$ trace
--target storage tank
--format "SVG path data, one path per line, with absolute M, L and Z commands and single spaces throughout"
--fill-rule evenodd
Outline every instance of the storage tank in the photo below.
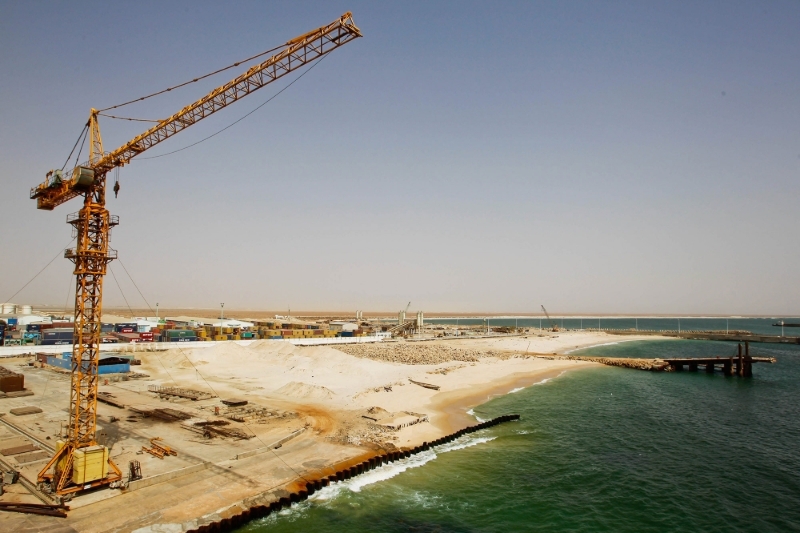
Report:
M 16 314 L 16 304 L 10 303 L 3 303 L 0 307 L 2 314 Z
M 28 315 L 32 314 L 32 306 L 28 305 L 22 305 L 18 307 L 18 314 L 24 315 Z

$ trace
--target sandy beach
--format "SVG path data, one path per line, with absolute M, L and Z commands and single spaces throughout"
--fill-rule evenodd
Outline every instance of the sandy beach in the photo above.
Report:
M 413 446 L 468 424 L 473 419 L 465 412 L 491 398 L 592 363 L 541 358 L 536 355 L 561 354 L 584 347 L 622 341 L 617 337 L 595 332 L 559 332 L 511 337 L 444 340 L 421 342 L 388 342 L 361 345 L 298 347 L 281 341 L 259 340 L 245 346 L 229 342 L 209 348 L 178 349 L 142 354 L 142 370 L 160 384 L 208 391 L 216 396 L 244 398 L 253 403 L 276 404 L 285 409 L 308 414 L 305 422 L 320 436 L 348 444 L 388 447 Z M 415 424 L 390 433 L 369 432 L 375 422 L 404 417 L 406 413 L 427 417 L 429 423 Z M 379 412 L 379 417 L 364 418 L 370 409 Z M 439 389 L 427 388 L 413 382 L 431 385 Z M 627 337 L 623 341 L 640 339 Z

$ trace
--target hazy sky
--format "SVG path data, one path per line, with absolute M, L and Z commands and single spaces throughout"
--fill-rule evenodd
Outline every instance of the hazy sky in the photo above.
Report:
M 153 149 L 120 171 L 122 193 L 107 206 L 121 221 L 111 243 L 151 305 L 279 309 L 391 310 L 406 307 L 431 311 L 536 312 L 543 303 L 552 312 L 707 313 L 800 314 L 800 2 L 671 1 L 657 2 L 329 2 L 40 2 L 0 1 L 0 212 L 2 216 L 0 300 L 8 298 L 70 242 L 66 216 L 81 207 L 77 199 L 50 212 L 36 210 L 28 195 L 49 169 L 62 166 L 92 107 L 106 107 L 180 83 L 272 47 L 351 11 L 365 36 L 335 51 L 297 83 L 241 123 L 196 147 L 162 158 L 142 159 L 175 150 L 210 135 L 255 108 L 297 76 L 270 85 Z M 119 111 L 126 116 L 162 119 L 237 75 L 242 67 Z M 13 301 L 63 305 L 72 286 L 72 263 L 60 257 Z M 147 128 L 146 124 L 101 119 L 105 149 L 112 150 Z M 119 262 L 111 266 L 132 307 L 145 306 Z M 111 275 L 106 278 L 106 305 L 125 305 Z

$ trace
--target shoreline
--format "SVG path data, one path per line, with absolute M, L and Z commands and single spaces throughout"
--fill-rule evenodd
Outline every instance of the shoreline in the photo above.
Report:
M 574 364 L 566 368 L 555 368 L 525 373 L 514 374 L 500 381 L 488 383 L 486 387 L 477 391 L 469 391 L 457 390 L 443 393 L 439 396 L 435 396 L 429 404 L 432 410 L 439 411 L 435 421 L 441 425 L 442 433 L 452 433 L 477 420 L 475 416 L 468 413 L 496 398 L 511 394 L 539 384 L 545 383 L 562 375 L 569 371 L 602 366 L 598 363 L 574 361 Z
M 288 497 L 291 491 L 302 490 L 305 483 L 381 455 L 414 449 L 477 424 L 469 411 L 497 397 L 553 379 L 570 370 L 593 367 L 599 363 L 547 358 L 547 354 L 600 344 L 613 336 L 594 332 L 563 332 L 525 337 L 476 339 L 467 342 L 383 343 L 354 345 L 358 356 L 329 346 L 302 347 L 279 341 L 257 341 L 245 347 L 232 342 L 201 349 L 175 349 L 162 352 L 140 352 L 142 364 L 135 369 L 146 378 L 104 381 L 99 389 L 130 409 L 98 403 L 98 432 L 110 434 L 110 457 L 124 469 L 130 461 L 140 461 L 144 479 L 125 490 L 103 489 L 75 497 L 69 516 L 58 523 L 80 531 L 188 531 Z M 53 370 L 25 365 L 21 359 L 17 364 L 35 398 L 4 398 L 6 408 L 37 404 L 44 412 L 11 421 L 32 436 L 59 434 L 63 408 L 69 397 L 69 381 L 53 378 Z M 254 438 L 204 438 L 181 424 L 136 414 L 166 408 L 184 413 L 194 419 L 227 420 L 224 426 L 252 433 Z M 220 402 L 227 398 L 247 399 L 247 408 L 266 413 L 245 423 L 225 418 L 228 409 Z M 0 529 L 13 530 L 24 521 L 41 530 L 53 527 L 52 518 L 5 514 L 0 517 Z M 212 392 L 214 396 L 196 401 L 155 395 L 153 385 Z M 156 436 L 178 451 L 178 457 L 159 459 L 140 452 Z M 26 479 L 34 479 L 42 464 L 32 463 L 18 468 Z M 264 447 L 294 433 L 298 435 L 275 448 Z M 436 391 L 417 383 L 439 387 Z

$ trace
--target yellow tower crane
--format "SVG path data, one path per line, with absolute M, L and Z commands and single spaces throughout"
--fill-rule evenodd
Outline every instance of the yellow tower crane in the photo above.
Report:
M 57 442 L 57 452 L 38 475 L 38 483 L 48 486 L 55 494 L 66 495 L 121 480 L 121 470 L 109 459 L 107 448 L 98 445 L 95 437 L 96 429 L 99 355 L 104 274 L 108 263 L 116 258 L 116 251 L 109 247 L 110 229 L 118 224 L 118 217 L 109 214 L 105 204 L 107 174 L 113 169 L 130 163 L 133 158 L 214 113 L 291 72 L 325 55 L 362 35 L 349 12 L 329 24 L 290 40 L 269 58 L 193 103 L 111 152 L 104 152 L 98 121 L 98 111 L 92 108 L 87 126 L 90 137 L 89 163 L 75 167 L 67 178 L 59 172 L 49 172 L 45 182 L 31 190 L 31 198 L 37 200 L 38 209 L 51 210 L 75 197 L 83 196 L 83 206 L 78 213 L 67 216 L 67 222 L 73 226 L 76 239 L 75 247 L 65 251 L 65 257 L 74 262 L 76 281 L 74 337 L 72 357 L 71 390 L 68 432 L 65 440 Z

